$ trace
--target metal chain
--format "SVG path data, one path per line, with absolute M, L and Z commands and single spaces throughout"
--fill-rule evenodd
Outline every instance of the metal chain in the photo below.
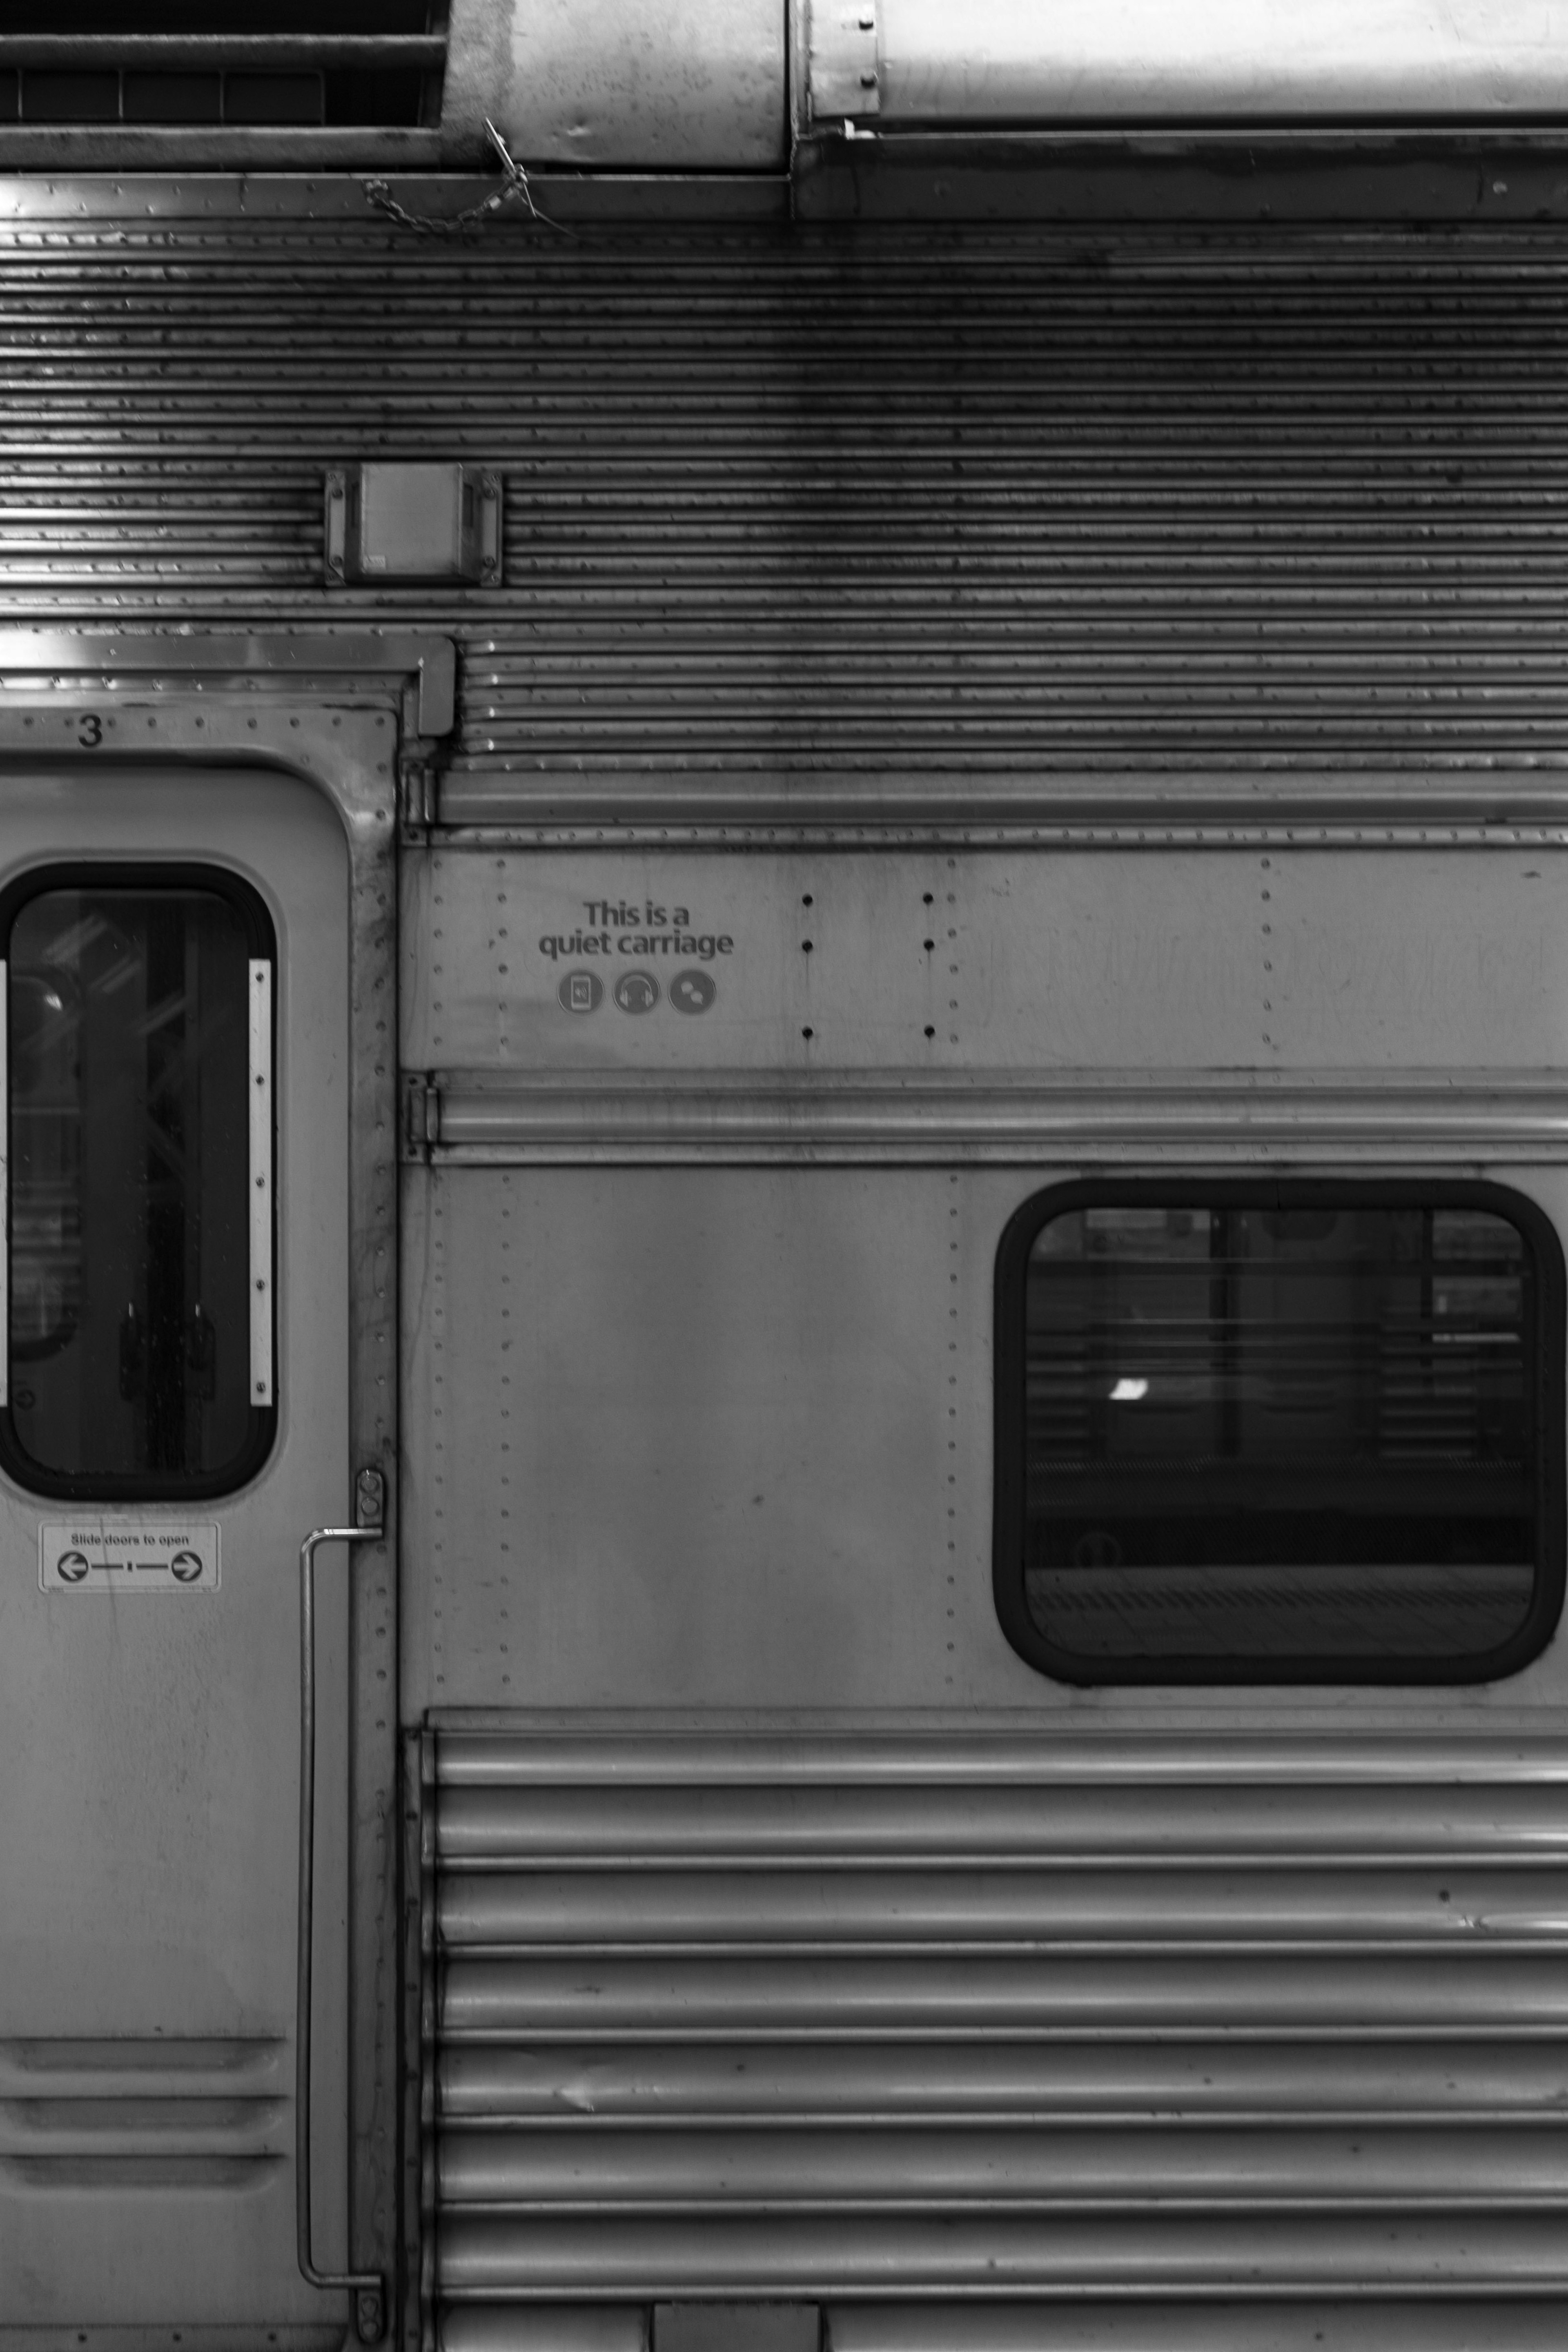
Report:
M 478 203 L 451 216 L 413 213 L 394 197 L 385 179 L 368 179 L 363 184 L 368 199 L 390 219 L 421 236 L 449 236 L 458 234 L 498 212 L 511 200 L 521 198 L 532 221 L 567 236 L 574 233 L 542 212 L 535 205 L 525 169 L 514 161 L 495 125 L 487 118 L 484 129 L 507 176 L 502 186 Z

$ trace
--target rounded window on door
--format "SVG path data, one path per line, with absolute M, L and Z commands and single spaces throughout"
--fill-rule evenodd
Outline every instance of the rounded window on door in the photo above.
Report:
M 0 1435 L 0 1463 L 19 1485 L 47 1495 L 80 1498 L 210 1496 L 244 1484 L 266 1458 L 273 1435 L 272 929 L 259 898 L 236 878 L 212 868 L 75 866 L 34 872 L 0 897 L 7 1099 L 5 1317 L 8 1339 Z
M 1033 1664 L 1071 1682 L 1450 1682 L 1489 1679 L 1519 1669 L 1552 1635 L 1563 1592 L 1563 1258 L 1552 1224 L 1532 1203 L 1496 1184 L 1298 1181 L 1070 1185 L 1037 1196 L 1011 1222 L 998 1258 L 996 1601 L 1008 1638 Z

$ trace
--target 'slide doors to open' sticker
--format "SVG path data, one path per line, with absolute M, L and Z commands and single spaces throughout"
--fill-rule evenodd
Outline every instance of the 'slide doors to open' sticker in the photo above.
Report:
M 219 1584 L 219 1529 L 216 1522 L 190 1522 L 172 1517 L 106 1518 L 89 1514 L 76 1520 L 42 1524 L 39 1539 L 40 1586 L 49 1591 L 200 1592 L 216 1591 Z

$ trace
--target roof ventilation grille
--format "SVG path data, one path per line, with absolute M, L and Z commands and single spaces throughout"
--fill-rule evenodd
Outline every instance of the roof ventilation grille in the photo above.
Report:
M 160 131 L 410 130 L 437 124 L 447 45 L 445 0 L 230 0 L 222 32 L 209 30 L 214 12 L 200 0 L 137 5 L 103 5 L 103 0 L 34 0 L 34 5 L 7 8 L 0 46 L 0 131 L 79 128 L 113 136 Z

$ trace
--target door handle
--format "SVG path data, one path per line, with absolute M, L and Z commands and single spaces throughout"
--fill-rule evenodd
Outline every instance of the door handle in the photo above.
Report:
M 382 1473 L 367 1469 L 356 1479 L 356 1524 L 352 1527 L 323 1527 L 310 1531 L 300 1546 L 300 1746 L 296 2052 L 296 2173 L 298 2261 L 302 2276 L 314 2287 L 329 2290 L 347 2289 L 353 2293 L 356 2332 L 361 2344 L 374 2344 L 383 2337 L 385 2321 L 385 2282 L 381 2273 L 324 2273 L 316 2268 L 311 2251 L 310 2142 L 310 2076 L 315 1755 L 314 1565 L 316 1550 L 326 1543 L 357 1544 L 379 1540 L 384 1533 L 384 1496 Z

